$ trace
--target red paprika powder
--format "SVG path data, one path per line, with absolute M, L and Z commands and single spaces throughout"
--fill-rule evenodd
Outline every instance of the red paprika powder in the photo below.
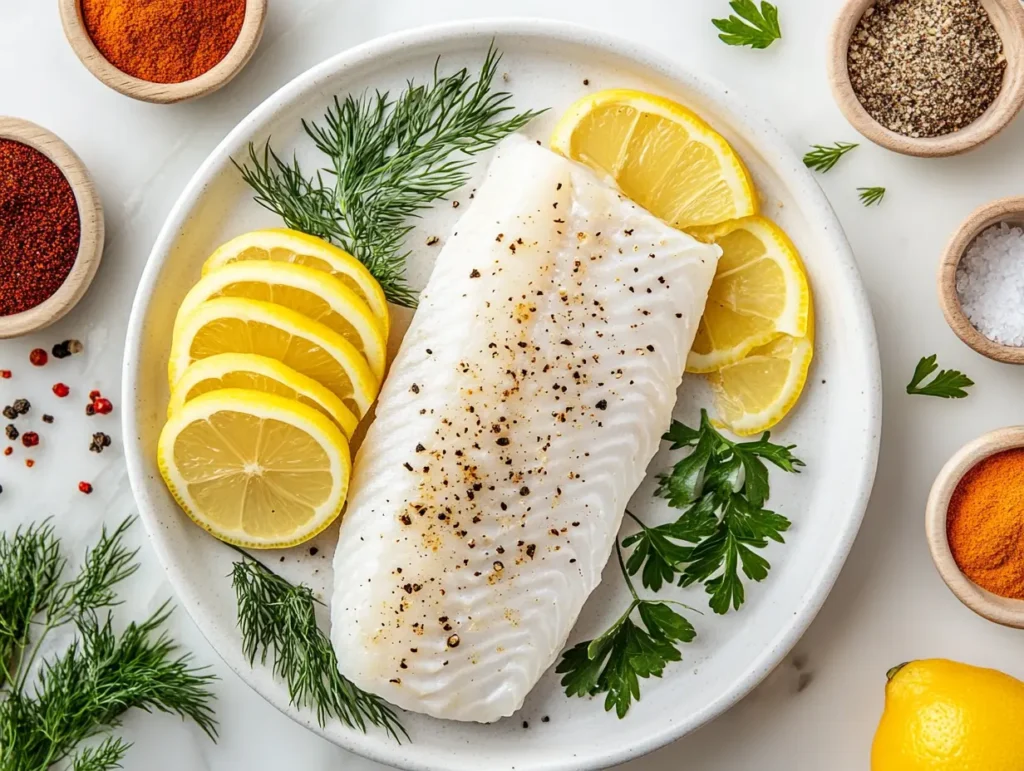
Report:
M 71 186 L 58 167 L 42 153 L 24 144 L 0 138 L 0 316 L 16 314 L 38 305 L 55 293 L 68 276 L 77 256 L 81 235 L 79 211 Z
M 87 32 L 101 54 L 122 72 L 149 82 L 164 83 L 178 83 L 194 79 L 214 67 L 229 53 L 240 33 L 245 14 L 246 0 L 81 0 L 82 17 Z

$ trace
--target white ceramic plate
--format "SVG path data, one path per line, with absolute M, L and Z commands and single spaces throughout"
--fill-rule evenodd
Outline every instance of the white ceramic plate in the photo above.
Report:
M 185 607 L 224 660 L 256 690 L 285 713 L 342 746 L 376 760 L 409 769 L 577 770 L 606 767 L 650 751 L 713 719 L 751 690 L 790 650 L 820 608 L 852 544 L 862 518 L 876 467 L 880 419 L 879 363 L 871 315 L 848 244 L 824 195 L 781 136 L 729 91 L 628 43 L 578 27 L 539 21 L 492 21 L 447 26 L 389 36 L 346 52 L 301 75 L 262 104 L 229 135 L 203 164 L 173 209 L 155 245 L 136 297 L 129 328 L 124 374 L 124 439 L 132 486 L 155 547 Z M 527 129 L 530 135 L 544 141 L 558 115 L 576 98 L 600 88 L 633 87 L 665 94 L 695 109 L 728 138 L 750 167 L 763 197 L 763 209 L 786 229 L 804 256 L 817 303 L 817 355 L 809 386 L 797 410 L 775 435 L 795 445 L 809 466 L 799 477 L 772 472 L 773 507 L 794 520 L 786 544 L 766 550 L 774 569 L 763 584 L 748 586 L 748 601 L 741 611 L 721 618 L 709 612 L 703 591 L 696 587 L 677 594 L 706 613 L 691 616 L 699 635 L 661 680 L 643 681 L 642 698 L 623 721 L 604 711 L 601 699 L 566 699 L 552 670 L 543 677 L 518 715 L 492 725 L 469 725 L 401 714 L 413 741 L 399 746 L 377 730 L 364 735 L 335 721 L 320 729 L 311 713 L 291 708 L 286 687 L 265 667 L 250 668 L 241 651 L 229 574 L 235 554 L 185 519 L 165 489 L 155 465 L 155 447 L 168 399 L 166 373 L 168 335 L 179 301 L 198 276 L 203 259 L 221 242 L 248 229 L 280 225 L 275 216 L 257 206 L 230 159 L 244 159 L 248 142 L 262 144 L 269 135 L 281 155 L 296 153 L 312 169 L 317 158 L 300 128 L 300 119 L 318 119 L 333 95 L 375 89 L 400 90 L 407 78 L 427 79 L 439 55 L 445 72 L 464 66 L 477 70 L 492 37 L 504 55 L 500 70 L 518 108 L 553 108 Z M 330 586 L 334 528 L 307 546 L 264 556 L 286 576 L 321 591 Z M 621 613 L 627 597 L 614 563 L 585 608 L 570 643 L 593 636 Z M 447 235 L 458 213 L 442 204 L 412 234 L 411 279 L 422 287 L 438 248 L 424 246 L 428 235 Z M 652 497 L 653 477 L 674 459 L 664 448 L 631 507 L 650 522 L 667 521 L 670 510 Z M 692 421 L 705 397 L 699 378 L 690 377 L 682 387 L 676 416 Z M 399 334 L 408 316 L 396 322 Z

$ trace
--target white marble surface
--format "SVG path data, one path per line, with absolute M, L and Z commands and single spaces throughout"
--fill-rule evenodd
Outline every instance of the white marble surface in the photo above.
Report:
M 241 117 L 279 86 L 325 57 L 382 33 L 445 20 L 489 16 L 546 16 L 581 22 L 641 40 L 744 92 L 802 152 L 811 143 L 858 139 L 831 100 L 824 72 L 826 32 L 841 0 L 778 0 L 785 40 L 764 52 L 733 49 L 720 44 L 708 20 L 727 13 L 727 0 L 634 0 L 627 5 L 606 0 L 432 0 L 271 0 L 265 39 L 247 69 L 228 88 L 199 102 L 171 107 L 140 104 L 106 89 L 79 64 L 63 37 L 55 3 L 0 0 L 0 113 L 37 121 L 60 134 L 91 168 L 106 208 L 109 246 L 92 291 L 69 317 L 43 335 L 0 343 L 0 368 L 14 369 L 14 379 L 0 381 L 0 403 L 25 395 L 34 400 L 32 421 L 46 429 L 32 470 L 23 467 L 24 449 L 0 460 L 0 528 L 52 513 L 71 548 L 92 539 L 102 521 L 114 522 L 133 511 L 114 417 L 87 419 L 82 412 L 88 390 L 98 386 L 117 403 L 124 332 L 135 284 L 165 215 L 200 161 Z M 821 180 L 853 243 L 870 295 L 881 342 L 886 414 L 878 481 L 860 538 L 825 608 L 790 658 L 738 707 L 703 730 L 626 767 L 634 771 L 761 769 L 859 771 L 866 767 L 871 738 L 881 709 L 885 669 L 909 658 L 943 656 L 991 666 L 1024 678 L 1019 632 L 993 626 L 959 605 L 934 572 L 923 536 L 923 506 L 933 477 L 946 458 L 966 440 L 995 427 L 1024 422 L 1023 371 L 984 360 L 964 347 L 945 326 L 935 298 L 934 275 L 940 250 L 956 224 L 975 206 L 994 197 L 1019 193 L 1024 175 L 1024 121 L 1019 121 L 988 145 L 966 157 L 917 161 L 864 144 Z M 191 726 L 166 716 L 130 715 L 122 732 L 134 744 L 126 769 L 347 769 L 365 771 L 382 767 L 344 753 L 278 714 L 225 668 L 182 612 L 173 620 L 173 633 L 222 677 L 216 687 L 222 736 L 215 746 Z M 979 383 L 963 403 L 907 396 L 902 391 L 919 356 L 935 352 L 943 365 L 963 369 Z M 130 584 L 125 614 L 142 615 L 172 593 L 139 528 L 131 536 L 142 547 L 143 568 Z M 71 336 L 86 342 L 86 354 L 35 371 L 26 361 L 29 349 Z M 857 201 L 855 187 L 885 185 L 889 191 L 881 207 L 864 210 Z M 86 452 L 89 434 L 98 429 L 115 435 L 114 446 L 100 457 Z M 58 379 L 77 389 L 61 403 L 48 392 Z M 97 491 L 87 499 L 75 489 L 79 478 L 93 481 Z M 38 423 L 43 411 L 56 415 L 53 428 Z

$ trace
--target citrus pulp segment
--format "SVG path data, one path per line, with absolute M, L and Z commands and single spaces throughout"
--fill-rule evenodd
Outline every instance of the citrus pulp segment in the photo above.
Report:
M 376 280 L 362 263 L 347 252 L 322 239 L 298 231 L 285 228 L 273 228 L 254 231 L 238 236 L 220 247 L 207 259 L 202 268 L 203 276 L 231 262 L 253 260 L 268 260 L 303 265 L 334 275 L 365 301 L 380 323 L 386 339 L 390 329 L 390 318 L 384 293 Z
M 383 379 L 386 362 L 386 342 L 380 322 L 367 305 L 356 293 L 333 275 L 302 265 L 264 260 L 253 260 L 229 263 L 204 275 L 186 296 L 178 311 L 178 318 L 187 317 L 200 303 L 215 297 L 239 297 L 274 303 L 296 311 L 313 320 L 318 321 L 340 334 L 362 354 L 377 379 Z
M 240 298 L 220 297 L 201 303 L 187 316 L 178 321 L 172 343 L 169 365 L 169 377 L 173 388 L 192 361 L 224 353 L 253 353 L 274 359 L 317 381 L 338 396 L 347 407 L 360 418 L 367 412 L 379 388 L 379 383 L 358 351 L 337 332 L 294 311 L 272 303 Z
M 166 422 L 158 443 L 158 467 L 171 494 L 189 517 L 220 540 L 251 548 L 282 548 L 306 541 L 328 526 L 339 514 L 346 499 L 351 469 L 348 443 L 336 425 L 316 409 L 277 395 L 239 389 L 226 389 L 203 394 L 181 406 Z
M 295 400 L 319 411 L 334 421 L 346 437 L 350 439 L 358 424 L 358 419 L 342 402 L 338 397 L 318 382 L 271 358 L 251 353 L 223 353 L 192 362 L 175 385 L 168 407 L 168 416 L 172 415 L 186 403 L 207 392 L 225 389 L 242 389 L 272 394 Z
M 612 89 L 584 97 L 569 108 L 556 126 L 551 141 L 551 148 L 611 178 L 625 195 L 671 225 L 683 229 L 695 226 L 705 226 L 751 215 L 757 211 L 756 193 L 748 170 L 728 142 L 695 113 L 671 100 L 648 93 L 624 89 Z

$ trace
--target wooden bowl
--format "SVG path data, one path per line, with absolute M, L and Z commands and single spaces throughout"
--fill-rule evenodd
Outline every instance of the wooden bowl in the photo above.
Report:
M 68 276 L 56 292 L 40 304 L 20 313 L 0 317 L 0 338 L 9 338 L 42 329 L 57 321 L 71 310 L 85 293 L 93 279 L 100 264 L 104 240 L 104 222 L 100 200 L 86 168 L 70 147 L 54 134 L 31 122 L 15 118 L 0 116 L 0 138 L 20 142 L 42 153 L 58 167 L 68 181 L 74 194 L 80 217 L 80 243 L 78 253 Z
M 91 73 L 107 86 L 127 96 L 147 102 L 167 104 L 196 99 L 216 91 L 236 76 L 251 58 L 262 36 L 268 0 L 247 0 L 244 20 L 238 37 L 226 57 L 208 71 L 194 79 L 178 83 L 157 83 L 136 78 L 118 69 L 100 53 L 86 30 L 82 17 L 80 0 L 59 0 L 59 7 L 64 32 L 76 55 Z
M 990 456 L 1006 450 L 1024 447 L 1024 425 L 996 430 L 986 434 L 967 444 L 951 457 L 939 473 L 932 487 L 926 507 L 926 535 L 933 560 L 943 580 L 960 601 L 979 615 L 1002 625 L 1024 629 L 1024 600 L 1009 599 L 991 593 L 977 585 L 961 572 L 952 555 L 947 538 L 947 512 L 952 495 L 963 476 L 979 462 Z
M 938 270 L 938 290 L 940 306 L 947 322 L 958 337 L 974 350 L 991 359 L 1009 364 L 1024 364 L 1024 347 L 1009 346 L 993 341 L 981 333 L 965 315 L 956 286 L 956 275 L 958 264 L 977 236 L 987 228 L 1001 222 L 1024 227 L 1024 197 L 1008 197 L 983 205 L 970 214 L 954 233 L 943 254 Z
M 1001 91 L 989 108 L 971 124 L 961 130 L 937 137 L 913 138 L 892 131 L 875 120 L 864 108 L 854 92 L 847 68 L 847 58 L 850 39 L 865 11 L 876 0 L 847 0 L 834 23 L 830 37 L 827 67 L 834 99 L 851 125 L 866 138 L 883 147 L 903 154 L 924 157 L 950 156 L 970 150 L 995 136 L 1016 116 L 1024 103 L 1024 11 L 1019 0 L 980 0 L 1002 40 L 1004 54 L 1007 62 Z

